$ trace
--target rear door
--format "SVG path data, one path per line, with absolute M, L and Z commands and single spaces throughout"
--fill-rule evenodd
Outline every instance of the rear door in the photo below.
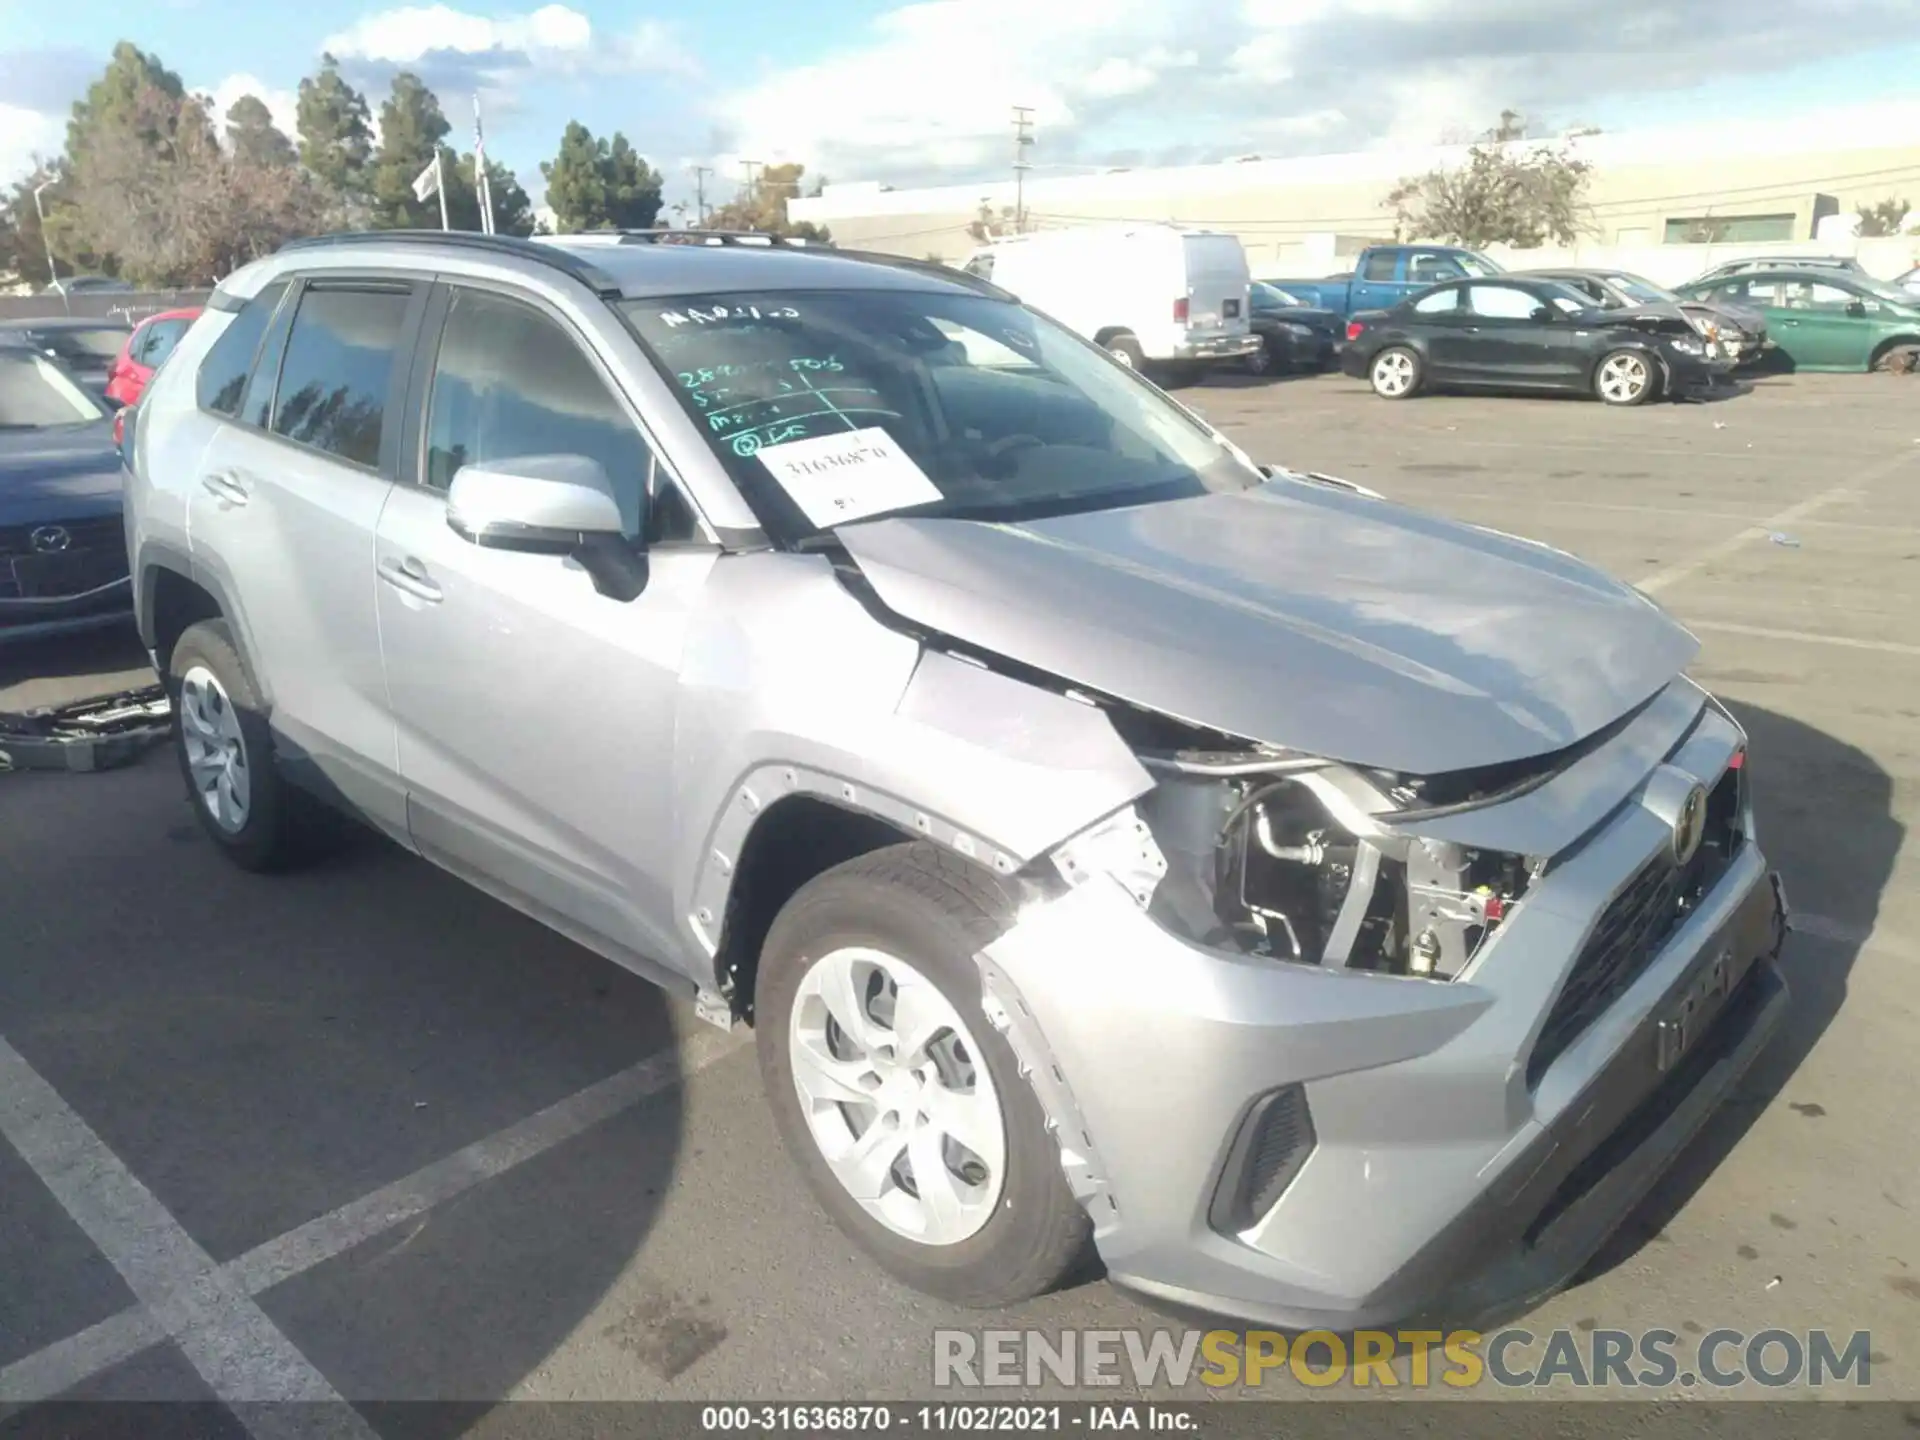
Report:
M 387 703 L 375 608 L 374 533 L 392 483 L 412 341 L 425 301 L 425 287 L 398 278 L 330 276 L 309 281 L 286 298 L 264 338 L 244 395 L 203 456 L 188 504 L 188 529 L 195 562 L 212 572 L 245 613 L 249 658 L 266 693 L 282 754 L 394 834 L 404 835 L 404 801 L 397 774 L 395 729 Z
M 1248 315 L 1250 272 L 1242 243 L 1232 235 L 1183 235 L 1188 313 L 1187 329 L 1190 339 L 1203 340 L 1245 335 L 1250 331 Z

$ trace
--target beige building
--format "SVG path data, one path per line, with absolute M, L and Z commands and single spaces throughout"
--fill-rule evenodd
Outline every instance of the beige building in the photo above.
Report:
M 1920 200 L 1920 102 L 1693 128 L 1593 134 L 1566 142 L 1595 168 L 1588 192 L 1589 233 L 1583 246 L 1643 255 L 1673 245 L 1687 248 L 1661 270 L 1685 269 L 1706 245 L 1824 240 L 1848 243 L 1847 220 L 1857 207 L 1893 198 Z M 1322 273 L 1373 239 L 1392 238 L 1393 216 L 1384 198 L 1400 178 L 1459 163 L 1465 149 L 1379 150 L 1278 160 L 1249 157 L 1226 163 L 1174 169 L 1127 170 L 1059 177 L 1031 171 L 1024 189 L 1029 224 L 1044 228 L 1119 221 L 1167 221 L 1220 228 L 1240 235 L 1256 274 Z M 985 210 L 1010 215 L 1015 192 L 1012 179 L 1000 182 L 900 190 L 877 183 L 830 185 L 820 197 L 792 202 L 791 217 L 827 225 L 837 243 L 921 258 L 960 260 L 975 244 L 967 229 Z

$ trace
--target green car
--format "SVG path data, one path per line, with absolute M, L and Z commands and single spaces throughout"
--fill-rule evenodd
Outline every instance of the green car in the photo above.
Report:
M 1887 283 L 1844 271 L 1778 268 L 1729 276 L 1677 288 L 1676 293 L 1687 299 L 1744 307 L 1764 314 L 1770 339 L 1794 370 L 1859 371 L 1880 367 L 1891 353 L 1906 347 L 1920 347 L 1920 296 Z

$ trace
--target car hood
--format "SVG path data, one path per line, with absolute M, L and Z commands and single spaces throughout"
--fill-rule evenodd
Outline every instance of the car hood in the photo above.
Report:
M 1692 659 L 1698 642 L 1641 594 L 1560 551 L 1303 479 L 1281 478 L 1252 490 L 1015 523 L 896 516 L 840 527 L 836 534 L 884 605 L 910 622 L 1071 683 L 1202 726 L 1366 767 L 1427 775 L 1543 755 L 1572 745 L 1650 698 Z
M 29 431 L 0 430 L 0 525 L 28 524 L 112 513 L 120 508 L 122 491 L 121 458 L 113 442 L 110 420 L 82 425 Z

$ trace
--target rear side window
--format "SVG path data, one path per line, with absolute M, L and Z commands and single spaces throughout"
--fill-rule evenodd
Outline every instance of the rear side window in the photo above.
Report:
M 1417 312 L 1423 314 L 1435 314 L 1452 313 L 1459 309 L 1462 292 L 1459 287 L 1450 287 L 1429 292 L 1415 302 L 1413 308 Z
M 1362 275 L 1363 280 L 1373 282 L 1392 282 L 1396 275 L 1396 257 L 1394 253 L 1382 251 L 1369 254 L 1366 258 Z
M 197 375 L 197 403 L 202 409 L 228 416 L 237 415 L 259 342 L 286 288 L 284 281 L 267 286 L 236 315 L 209 349 Z
M 309 285 L 301 295 L 286 346 L 271 426 L 273 433 L 369 469 L 378 467 L 388 390 L 411 296 L 406 289 Z
M 152 322 L 142 335 L 138 352 L 132 357 L 140 364 L 157 369 L 172 351 L 190 323 L 183 319 L 172 319 Z

